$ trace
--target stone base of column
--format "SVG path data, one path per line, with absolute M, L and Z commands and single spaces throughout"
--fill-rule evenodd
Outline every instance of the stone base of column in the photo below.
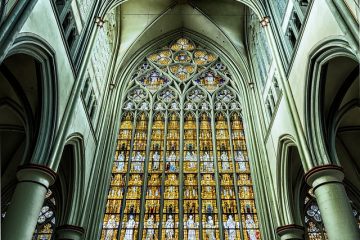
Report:
M 56 229 L 56 239 L 61 240 L 80 240 L 82 239 L 85 232 L 84 228 L 78 226 L 70 225 L 61 225 L 63 226 L 58 226 Z
M 300 240 L 304 239 L 304 227 L 299 225 L 294 224 L 291 224 L 287 225 L 281 226 L 276 229 L 276 233 L 279 235 L 281 240 Z

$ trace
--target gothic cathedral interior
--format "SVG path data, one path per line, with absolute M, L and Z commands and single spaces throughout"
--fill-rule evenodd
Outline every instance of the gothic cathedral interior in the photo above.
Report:
M 292 240 L 360 240 L 360 5 L 358 0 L 44 0 L 0 0 L 0 142 L 1 178 L 1 239 L 8 240 Z

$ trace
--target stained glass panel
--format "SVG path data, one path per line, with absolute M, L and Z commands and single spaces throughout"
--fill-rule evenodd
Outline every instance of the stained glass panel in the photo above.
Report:
M 161 50 L 148 56 L 148 60 L 156 64 L 161 65 L 167 65 L 171 63 L 172 61 L 172 52 L 169 50 L 168 50 L 164 49 L 166 50 Z
M 231 156 L 231 149 L 228 125 L 227 118 L 223 112 L 219 112 L 216 117 L 216 142 L 218 165 L 220 176 L 221 194 L 222 218 L 225 230 L 225 239 L 240 239 L 240 224 L 239 213 L 236 198 L 236 194 L 234 186 L 234 178 L 235 168 Z
M 210 52 L 203 49 L 199 49 L 194 51 L 194 62 L 199 65 L 206 65 L 213 62 L 217 59 L 217 56 L 215 54 L 211 53 Z
M 140 112 L 137 118 L 136 126 L 134 136 L 132 155 L 130 158 L 129 179 L 127 186 L 125 206 L 124 212 L 121 224 L 122 225 L 121 234 L 121 239 L 125 239 L 129 240 L 134 238 L 138 233 L 138 227 L 140 219 L 140 212 L 142 187 L 143 183 L 144 175 L 144 168 L 146 152 L 147 140 L 148 117 L 145 112 Z
M 218 72 L 230 79 L 229 72 L 223 63 L 222 64 L 217 55 L 209 50 L 202 48 L 196 48 L 196 45 L 189 39 L 185 38 L 181 38 L 169 45 L 148 55 L 147 61 L 140 64 L 132 75 L 132 79 L 137 79 L 137 82 L 152 91 L 157 91 L 162 84 L 166 83 L 165 79 L 158 79 L 158 77 L 149 76 L 149 72 L 154 71 L 159 75 L 165 74 L 169 73 L 172 78 L 180 82 L 185 82 L 194 78 L 194 83 L 200 84 L 208 89 L 208 90 L 213 91 L 225 82 L 224 78 L 217 73 Z M 206 70 L 207 68 L 208 70 L 206 74 L 196 78 L 194 77 Z M 156 67 L 160 72 L 154 70 Z
M 115 160 L 113 164 L 112 171 L 111 181 L 109 190 L 107 200 L 104 219 L 103 230 L 102 229 L 101 239 L 116 239 L 119 224 L 120 220 L 120 212 L 123 199 L 124 195 L 124 191 L 126 179 L 126 174 L 128 166 L 130 151 L 133 127 L 133 117 L 131 113 L 126 113 L 123 117 L 120 127 L 120 129 L 117 140 L 117 145 L 115 155 Z
M 207 90 L 211 92 L 217 89 L 218 87 L 222 86 L 225 82 L 225 80 L 219 75 L 216 72 L 212 71 L 206 71 L 199 75 L 199 77 L 194 81 L 198 84 L 202 86 Z
M 312 240 L 326 240 L 328 239 L 325 228 L 323 224 L 321 214 L 318 206 L 316 202 L 314 192 L 313 194 L 313 189 L 309 189 L 306 195 L 305 210 L 305 230 L 307 238 L 307 239 Z
M 241 119 L 239 115 L 236 113 L 231 116 L 232 141 L 234 154 L 234 158 L 236 166 L 237 183 L 238 187 L 238 193 L 240 201 L 240 205 L 241 221 L 243 227 L 243 231 L 244 239 L 249 240 L 255 240 L 260 239 L 260 233 L 259 229 L 258 220 L 253 191 L 253 184 L 252 179 L 250 173 L 250 168 L 248 159 L 244 133 L 243 124 Z
M 169 70 L 175 78 L 181 81 L 185 81 L 191 78 L 195 72 L 196 68 L 196 65 L 188 63 L 187 64 L 179 63 L 175 63 L 168 66 Z
M 47 193 L 46 194 L 44 204 L 39 214 L 36 227 L 33 235 L 32 240 L 50 240 L 54 239 L 54 235 L 53 234 L 55 227 L 55 198 L 53 192 L 49 189 Z
M 184 50 L 189 51 L 190 51 L 194 50 L 195 46 L 195 44 L 190 40 L 186 38 L 181 38 L 177 40 L 170 46 L 171 50 L 176 51 Z
M 168 78 L 164 76 L 162 76 L 160 72 L 156 71 L 152 71 L 147 74 L 140 77 L 138 81 L 152 93 L 158 90 L 166 85 L 170 82 Z
M 195 239 L 199 239 L 199 225 L 200 219 L 199 214 L 198 179 L 197 168 L 198 164 L 197 155 L 197 130 L 196 118 L 193 114 L 189 113 L 185 118 L 184 125 L 184 161 L 183 165 L 184 179 L 184 196 L 183 200 L 184 216 L 184 238 L 190 240 Z
M 260 240 L 260 235 L 252 181 L 242 121 L 240 114 L 241 106 L 231 85 L 231 77 L 229 70 L 217 55 L 208 49 L 201 48 L 188 38 L 180 38 L 161 49 L 150 54 L 137 67 L 128 86 L 130 90 L 123 104 L 119 135 L 112 170 L 112 177 L 107 199 L 101 239 L 184 239 L 188 240 L 207 239 L 227 239 Z M 150 120 L 151 129 L 147 129 Z

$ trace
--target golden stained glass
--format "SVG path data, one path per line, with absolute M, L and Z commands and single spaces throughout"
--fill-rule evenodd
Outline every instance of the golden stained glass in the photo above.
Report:
M 130 159 L 129 180 L 127 185 L 126 200 L 124 203 L 124 212 L 123 217 L 121 223 L 122 227 L 120 235 L 120 239 L 133 239 L 138 233 L 138 227 L 140 219 L 140 215 L 141 197 L 144 174 L 144 168 L 146 151 L 147 139 L 148 120 L 148 116 L 144 112 L 140 112 L 137 118 L 136 126 L 134 136 L 133 148 L 132 155 Z
M 213 71 L 207 71 L 202 73 L 201 73 L 198 78 L 194 80 L 196 83 L 202 86 L 207 90 L 211 92 L 215 91 L 219 87 L 225 83 L 225 79 L 223 78 L 218 74 Z
M 119 225 L 120 221 L 120 214 L 121 204 L 123 200 L 126 177 L 126 174 L 128 166 L 130 151 L 133 127 L 133 115 L 130 113 L 125 113 L 123 117 L 122 121 L 120 125 L 120 130 L 118 135 L 115 155 L 115 159 L 113 163 L 111 180 L 107 198 L 103 227 L 101 239 L 116 239 Z
M 169 82 L 165 75 L 169 73 L 173 79 L 183 82 L 192 79 L 195 84 L 199 84 L 208 90 L 213 91 L 227 81 L 225 79 L 231 78 L 230 74 L 218 58 L 218 56 L 210 51 L 202 48 L 196 48 L 195 44 L 188 38 L 180 38 L 168 46 L 166 46 L 148 55 L 148 57 L 137 67 L 132 75 L 136 81 L 146 87 L 149 91 L 154 92 L 158 90 Z M 206 74 L 196 79 L 193 79 L 195 75 L 202 73 L 206 69 L 208 70 Z M 157 72 L 157 76 L 153 76 L 152 72 Z M 222 74 L 225 78 L 220 76 L 218 72 Z M 160 73 L 156 71 L 160 69 Z
M 171 50 L 176 51 L 184 50 L 189 51 L 190 51 L 194 50 L 195 46 L 193 42 L 190 40 L 186 38 L 181 38 L 177 40 L 170 46 Z
M 177 79 L 182 81 L 186 81 L 187 80 L 195 73 L 196 67 L 195 65 L 187 63 L 188 64 L 177 63 L 173 63 L 175 64 L 169 65 L 169 69 L 173 76 Z
M 199 214 L 198 179 L 197 168 L 198 164 L 197 155 L 197 135 L 196 128 L 197 130 L 196 117 L 190 113 L 185 117 L 184 126 L 184 161 L 183 165 L 184 179 L 184 198 L 183 202 L 184 214 L 184 239 L 199 239 L 199 225 L 200 219 Z
M 169 50 L 162 50 L 148 56 L 149 61 L 154 62 L 156 64 L 163 65 L 167 65 L 171 63 L 172 62 L 171 55 L 172 57 L 172 52 Z
M 106 204 L 101 239 L 178 239 L 195 240 L 199 239 L 260 240 L 258 219 L 254 197 L 254 193 L 242 121 L 240 114 L 241 107 L 234 90 L 229 84 L 231 80 L 228 70 L 215 53 L 196 46 L 190 39 L 181 38 L 166 47 L 149 55 L 139 66 L 133 76 L 134 81 L 129 82 L 129 93 L 123 104 L 123 112 L 112 171 L 111 181 Z M 147 129 L 150 120 L 152 129 Z
M 258 220 L 254 197 L 252 183 L 248 158 L 242 121 L 239 115 L 236 113 L 231 116 L 232 144 L 233 144 L 234 160 L 236 167 L 237 182 L 238 192 L 238 196 L 240 203 L 240 207 L 241 221 L 243 228 L 243 234 L 245 240 L 256 240 L 261 238 L 258 224 Z
M 194 53 L 194 62 L 199 65 L 204 65 L 213 62 L 217 59 L 217 56 L 214 54 L 208 52 L 208 51 L 200 49 L 201 50 L 195 50 Z
M 184 130 L 184 138 L 185 136 L 184 143 L 184 172 L 197 172 L 197 157 L 196 153 L 197 149 L 197 138 L 195 117 L 191 114 L 188 114 L 186 118 L 185 117 Z
M 169 115 L 167 127 L 166 144 L 166 157 L 164 165 L 165 170 L 164 193 L 163 215 L 162 220 L 162 239 L 178 239 L 179 235 L 178 229 L 179 225 L 179 161 L 180 139 L 180 126 L 179 117 L 178 113 L 174 112 Z
M 157 71 L 152 71 L 138 79 L 139 82 L 151 92 L 154 92 L 158 90 L 169 83 L 170 82 L 169 79 L 164 76 L 163 76 Z
M 191 62 L 192 58 L 191 54 L 189 52 L 185 51 L 179 51 L 174 54 L 174 59 L 176 62 L 183 63 L 187 63 Z
M 222 219 L 225 231 L 225 239 L 240 239 L 240 218 L 236 198 L 236 192 L 234 186 L 234 172 L 235 170 L 231 156 L 231 151 L 228 125 L 227 118 L 223 113 L 219 113 L 216 117 L 216 143 L 219 174 L 220 181 L 221 197 Z
M 161 174 L 163 169 L 164 143 L 165 120 L 163 114 L 157 113 L 154 117 L 151 136 L 151 146 L 149 163 L 148 170 L 148 177 L 146 197 L 145 204 L 145 226 L 143 232 L 143 239 L 158 239 L 159 232 L 158 231 L 160 220 L 160 211 L 161 189 Z

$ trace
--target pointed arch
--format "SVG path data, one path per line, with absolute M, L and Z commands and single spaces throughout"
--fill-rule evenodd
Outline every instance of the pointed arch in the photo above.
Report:
M 58 93 L 57 72 L 55 58 L 55 52 L 49 44 L 42 38 L 34 34 L 27 33 L 25 34 L 20 34 L 15 40 L 8 53 L 8 57 L 18 54 L 25 54 L 34 58 L 41 65 L 40 74 L 41 98 L 41 115 L 37 139 L 37 144 L 34 149 L 31 159 L 32 163 L 42 164 L 46 165 L 49 164 L 51 151 L 47 148 L 43 148 L 42 143 L 46 142 L 51 149 L 55 136 L 57 126 L 58 114 Z
M 112 170 L 111 180 L 105 210 L 105 214 L 101 237 L 135 237 L 174 234 L 178 238 L 194 236 L 201 238 L 207 234 L 213 223 L 215 237 L 226 236 L 230 238 L 245 236 L 249 238 L 259 237 L 260 233 L 250 166 L 242 121 L 238 118 L 232 122 L 227 111 L 240 112 L 240 93 L 236 95 L 236 84 L 230 86 L 231 76 L 240 76 L 231 72 L 237 70 L 225 63 L 230 60 L 217 52 L 208 57 L 207 52 L 216 52 L 205 46 L 197 48 L 198 41 L 189 41 L 190 37 L 179 33 L 177 40 L 171 39 L 162 42 L 134 57 L 137 61 L 131 63 L 122 69 L 124 75 L 120 82 L 123 86 L 129 86 L 126 96 L 122 95 L 125 106 L 120 106 L 123 110 L 134 112 L 136 118 L 129 138 L 128 128 L 121 126 L 117 141 L 115 160 Z M 214 72 L 219 71 L 227 81 L 213 89 L 208 89 L 192 81 L 196 75 L 179 80 L 170 75 L 172 82 L 159 91 L 151 91 L 143 84 L 135 83 L 139 77 L 151 70 L 144 64 L 144 55 L 147 62 L 165 75 L 170 71 L 171 62 L 187 62 L 206 61 L 205 65 L 197 64 L 197 71 L 204 72 L 209 66 Z M 118 171 L 118 156 L 126 157 L 129 167 L 126 171 Z M 163 109 L 162 103 L 171 104 L 176 98 L 180 99 L 178 108 Z M 214 108 L 214 95 L 224 106 L 221 110 Z M 127 100 L 138 101 L 136 108 L 127 109 Z M 119 148 L 119 142 L 128 142 L 129 149 Z M 233 102 L 238 103 L 233 109 L 225 106 Z M 139 108 L 139 104 L 149 104 L 147 108 Z M 222 112 L 221 117 L 217 118 L 218 112 Z M 172 229 L 172 223 L 179 227 Z M 147 96 L 152 100 L 147 103 Z
M 298 147 L 293 136 L 287 134 L 280 136 L 279 141 L 277 155 L 276 173 L 277 173 L 278 192 L 279 206 L 278 211 L 280 211 L 281 221 L 281 226 L 286 225 L 293 224 L 302 225 L 301 202 L 301 189 L 304 184 L 304 170 L 302 166 L 301 160 L 297 149 Z
M 82 134 L 78 133 L 73 133 L 68 136 L 65 146 L 71 147 L 71 152 L 72 156 L 71 160 L 69 159 L 61 159 L 64 161 L 68 161 L 71 173 L 71 180 L 69 188 L 70 193 L 67 206 L 68 212 L 63 218 L 64 222 L 63 224 L 70 224 L 80 226 L 81 224 L 82 208 L 82 204 L 84 200 L 85 182 L 85 173 L 84 169 L 86 168 L 85 163 L 85 149 L 84 140 Z M 59 177 L 61 175 L 59 172 Z
M 356 55 L 346 40 L 339 38 L 336 39 L 332 38 L 330 39 L 326 39 L 315 46 L 310 53 L 306 82 L 305 108 L 306 130 L 307 138 L 310 143 L 309 145 L 315 166 L 328 163 L 338 163 L 337 159 L 330 155 L 334 152 L 332 148 L 332 144 L 329 144 L 332 140 L 325 137 L 328 135 L 324 117 L 321 112 L 322 106 L 322 99 L 324 92 L 324 85 L 326 81 L 326 77 L 324 76 L 326 64 L 332 60 L 341 57 L 351 59 L 356 62 L 358 62 Z

